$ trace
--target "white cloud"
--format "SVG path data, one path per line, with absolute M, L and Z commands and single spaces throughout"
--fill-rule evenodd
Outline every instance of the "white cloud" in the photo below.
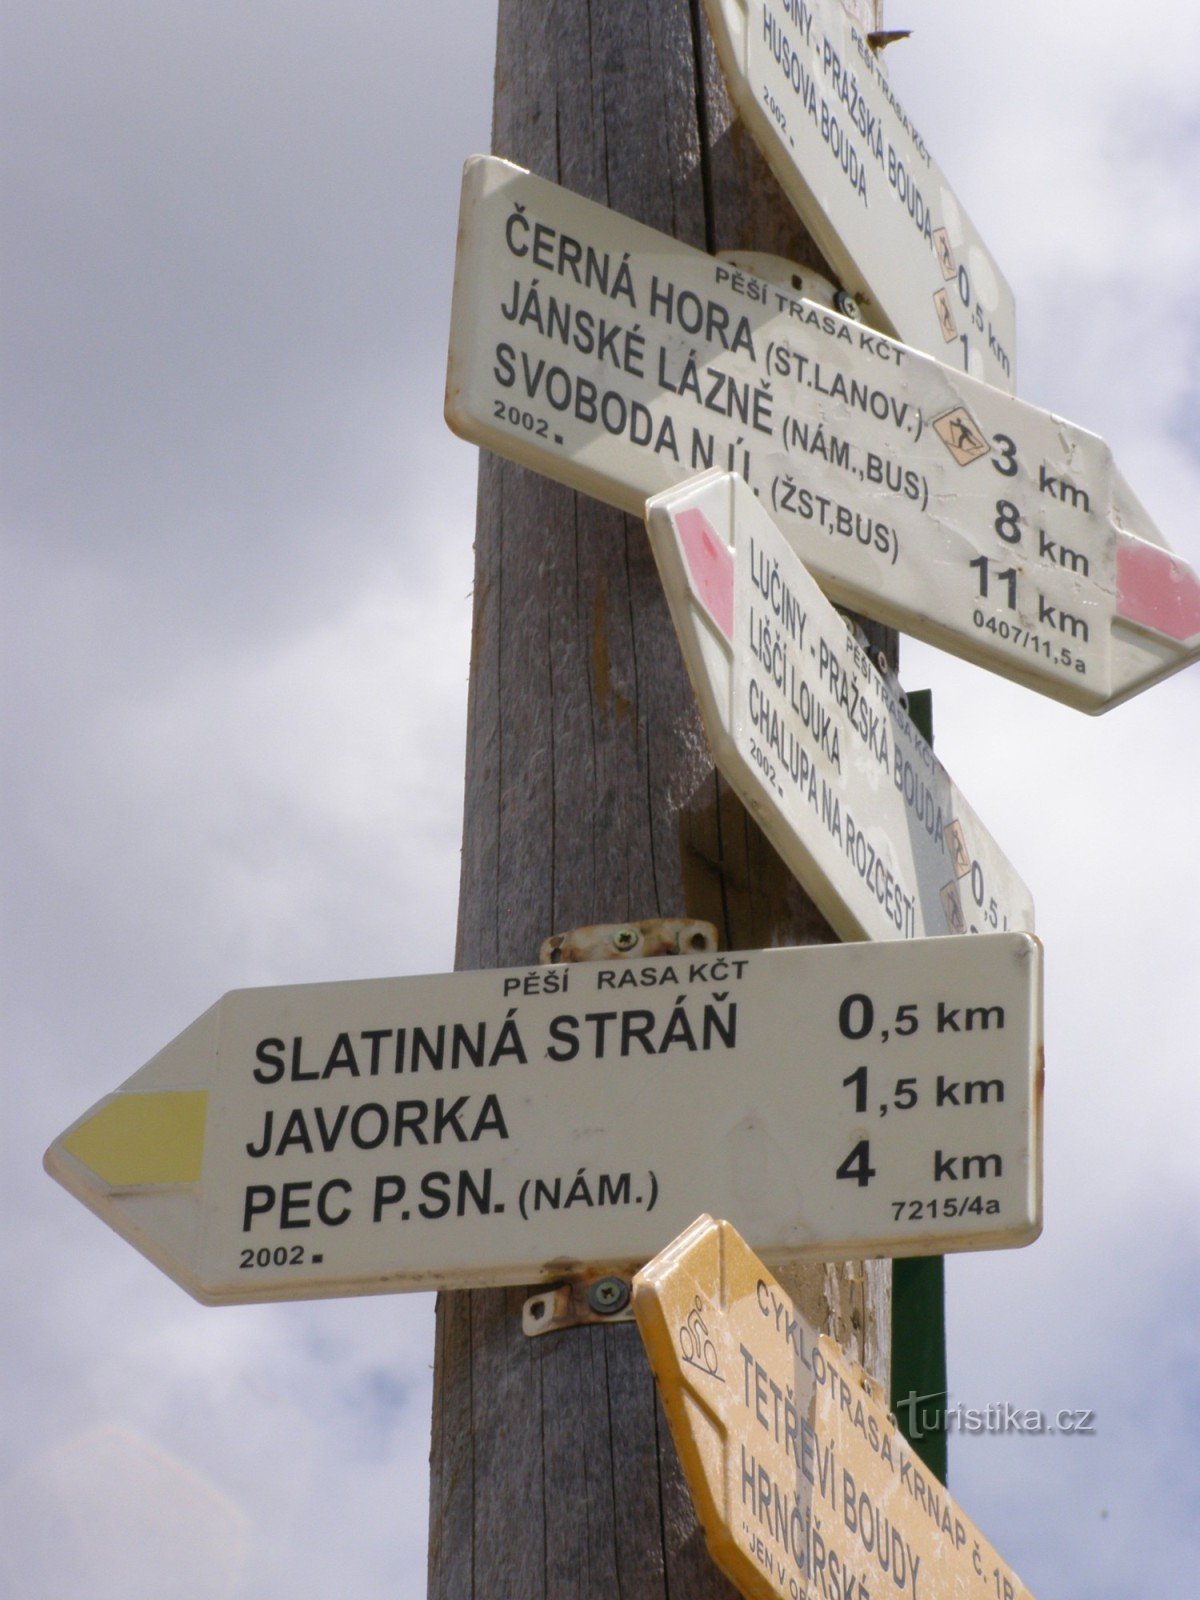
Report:
M 86 1432 L 38 1456 L 0 1490 L 0 1569 L 12 1594 L 27 1600 L 59 1600 L 67 1594 L 87 1594 L 98 1600 L 229 1600 L 240 1591 L 245 1561 L 246 1523 L 238 1509 L 197 1472 L 125 1428 L 110 1426 Z

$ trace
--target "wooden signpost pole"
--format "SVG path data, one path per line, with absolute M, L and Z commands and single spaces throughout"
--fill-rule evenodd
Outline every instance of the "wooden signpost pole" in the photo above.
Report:
M 535 961 L 540 940 L 561 928 L 662 914 L 713 920 L 727 949 L 828 940 L 828 929 L 714 770 L 642 523 L 486 453 L 480 468 L 458 967 L 480 969 Z M 714 1597 L 731 1593 L 705 1552 L 635 1326 L 583 1327 L 528 1340 L 521 1328 L 522 1290 L 444 1293 L 439 1297 L 432 1448 L 429 1586 L 431 1600 L 530 1600 L 533 1596 Z M 820 269 L 820 260 L 730 109 L 698 0 L 500 0 L 493 151 L 699 248 L 767 251 Z M 888 1266 L 845 1263 L 794 1273 L 787 1285 L 814 1324 L 829 1330 L 878 1377 L 887 1375 Z M 875 644 L 894 652 L 895 638 L 876 630 Z

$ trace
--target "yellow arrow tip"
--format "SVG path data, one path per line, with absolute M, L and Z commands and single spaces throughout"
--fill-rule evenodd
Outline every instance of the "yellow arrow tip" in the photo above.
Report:
M 147 1185 L 180 1185 L 198 1182 L 201 1175 L 208 1094 L 203 1091 L 170 1091 L 150 1093 L 117 1093 L 62 1140 L 62 1147 L 113 1189 Z

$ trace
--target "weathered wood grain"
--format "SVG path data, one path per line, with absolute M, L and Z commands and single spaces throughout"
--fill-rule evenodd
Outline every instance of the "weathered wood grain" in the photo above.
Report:
M 472 968 L 532 962 L 547 933 L 587 923 L 681 913 L 714 920 L 728 949 L 827 941 L 832 935 L 713 768 L 643 525 L 485 452 L 480 466 L 458 966 Z M 725 1600 L 733 1593 L 705 1552 L 635 1327 L 583 1328 L 528 1341 L 520 1330 L 521 1291 L 478 1292 L 439 1297 L 432 1451 L 429 1592 L 433 1600 L 670 1600 Z M 493 152 L 702 248 L 762 248 L 813 265 L 820 261 L 731 110 L 697 0 L 500 0 Z M 887 1364 L 887 1269 L 846 1264 L 787 1275 L 809 1318 L 836 1333 L 877 1372 Z

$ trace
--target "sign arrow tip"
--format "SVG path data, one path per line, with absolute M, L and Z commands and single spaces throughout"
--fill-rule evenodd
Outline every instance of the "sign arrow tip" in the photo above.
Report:
M 1200 639 L 1200 579 L 1188 564 L 1168 550 L 1140 539 L 1121 537 L 1117 549 L 1117 616 L 1185 644 Z
M 693 507 L 678 512 L 674 517 L 679 540 L 695 585 L 695 591 L 714 623 L 729 641 L 733 636 L 733 601 L 734 571 L 732 553 L 702 511 Z
M 105 1100 L 51 1147 L 51 1156 L 61 1149 L 84 1166 L 109 1189 L 182 1185 L 199 1182 L 201 1175 L 208 1096 L 206 1091 L 170 1091 L 143 1093 L 118 1093 Z

